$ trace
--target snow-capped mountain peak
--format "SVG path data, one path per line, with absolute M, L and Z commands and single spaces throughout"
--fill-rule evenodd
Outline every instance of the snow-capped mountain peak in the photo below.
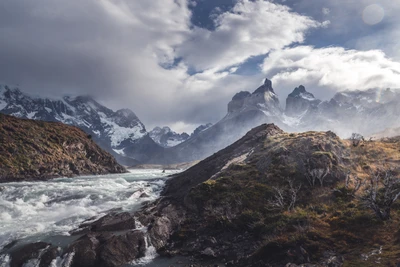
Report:
M 165 126 L 163 128 L 159 127 L 155 127 L 152 131 L 149 132 L 149 136 L 158 144 L 164 147 L 172 147 L 177 145 L 187 140 L 190 136 L 186 133 L 179 134 L 173 131 L 169 128 L 169 127 Z
M 292 93 L 289 94 L 286 100 L 286 105 L 285 116 L 293 117 L 297 119 L 304 116 L 309 110 L 314 108 L 318 106 L 319 105 L 321 101 L 315 98 L 313 94 L 309 92 L 307 92 L 304 86 L 300 84 L 300 86 L 295 88 Z
M 281 111 L 278 98 L 272 87 L 272 83 L 270 80 L 266 79 L 263 85 L 256 89 L 252 94 L 246 91 L 243 91 L 236 94 L 228 105 L 228 117 L 234 116 L 237 114 L 253 110 L 257 110 L 262 112 L 268 116 L 273 116 L 281 113 Z

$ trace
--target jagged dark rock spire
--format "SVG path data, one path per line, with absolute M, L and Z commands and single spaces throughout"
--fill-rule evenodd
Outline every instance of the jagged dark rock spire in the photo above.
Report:
M 275 93 L 272 86 L 272 81 L 267 78 L 266 78 L 263 85 L 258 88 L 258 89 L 253 92 L 253 94 L 260 94 L 264 93 L 268 91 Z

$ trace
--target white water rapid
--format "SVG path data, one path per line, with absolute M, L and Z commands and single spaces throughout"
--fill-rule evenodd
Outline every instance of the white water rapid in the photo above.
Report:
M 6 245 L 15 240 L 19 240 L 25 242 L 50 241 L 55 242 L 55 238 L 59 237 L 59 245 L 63 244 L 69 231 L 78 227 L 84 220 L 94 217 L 100 217 L 106 214 L 108 210 L 117 209 L 135 211 L 140 207 L 142 202 L 155 200 L 159 195 L 165 183 L 166 177 L 178 171 L 167 171 L 163 174 L 161 170 L 131 170 L 130 173 L 99 176 L 89 176 L 73 178 L 62 178 L 41 182 L 20 182 L 0 184 L 0 251 Z M 148 243 L 148 250 L 145 257 L 137 264 L 144 264 L 152 260 L 156 255 L 154 248 Z M 8 266 L 9 257 L 3 254 L 0 258 L 0 267 Z M 140 197 L 144 192 L 148 196 Z M 55 262 L 53 266 L 59 266 Z M 64 261 L 59 258 L 59 262 Z

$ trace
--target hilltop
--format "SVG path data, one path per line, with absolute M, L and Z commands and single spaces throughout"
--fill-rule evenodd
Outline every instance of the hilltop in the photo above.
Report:
M 112 156 L 103 150 L 92 140 L 91 136 L 76 127 L 54 122 L 47 122 L 16 118 L 11 116 L 0 114 L 0 182 L 24 180 L 35 180 L 66 176 L 86 175 L 91 174 L 122 173 L 126 171 L 125 168 L 118 164 Z

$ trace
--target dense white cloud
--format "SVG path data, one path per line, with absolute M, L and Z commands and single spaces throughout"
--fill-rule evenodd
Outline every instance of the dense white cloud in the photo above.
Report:
M 241 0 L 235 5 L 233 9 L 218 15 L 215 19 L 216 29 L 213 31 L 201 28 L 195 28 L 191 33 L 190 40 L 177 48 L 177 53 L 184 58 L 188 65 L 192 66 L 198 70 L 216 69 L 221 70 L 230 66 L 239 64 L 250 57 L 268 53 L 272 49 L 279 49 L 294 43 L 303 43 L 306 33 L 311 29 L 325 25 L 308 17 L 293 12 L 286 6 L 260 0 L 253 1 L 247 0 Z
M 289 48 L 272 52 L 264 61 L 262 66 L 263 70 L 267 75 L 271 75 L 278 86 L 285 88 L 285 93 L 292 89 L 300 84 L 309 85 L 314 89 L 316 94 L 320 96 L 326 95 L 326 90 L 337 91 L 376 88 L 396 88 L 400 87 L 400 63 L 388 58 L 381 50 L 371 50 L 367 51 L 347 50 L 341 47 L 315 48 L 308 46 L 297 46 L 299 47 Z M 323 91 L 317 91 L 323 89 Z

